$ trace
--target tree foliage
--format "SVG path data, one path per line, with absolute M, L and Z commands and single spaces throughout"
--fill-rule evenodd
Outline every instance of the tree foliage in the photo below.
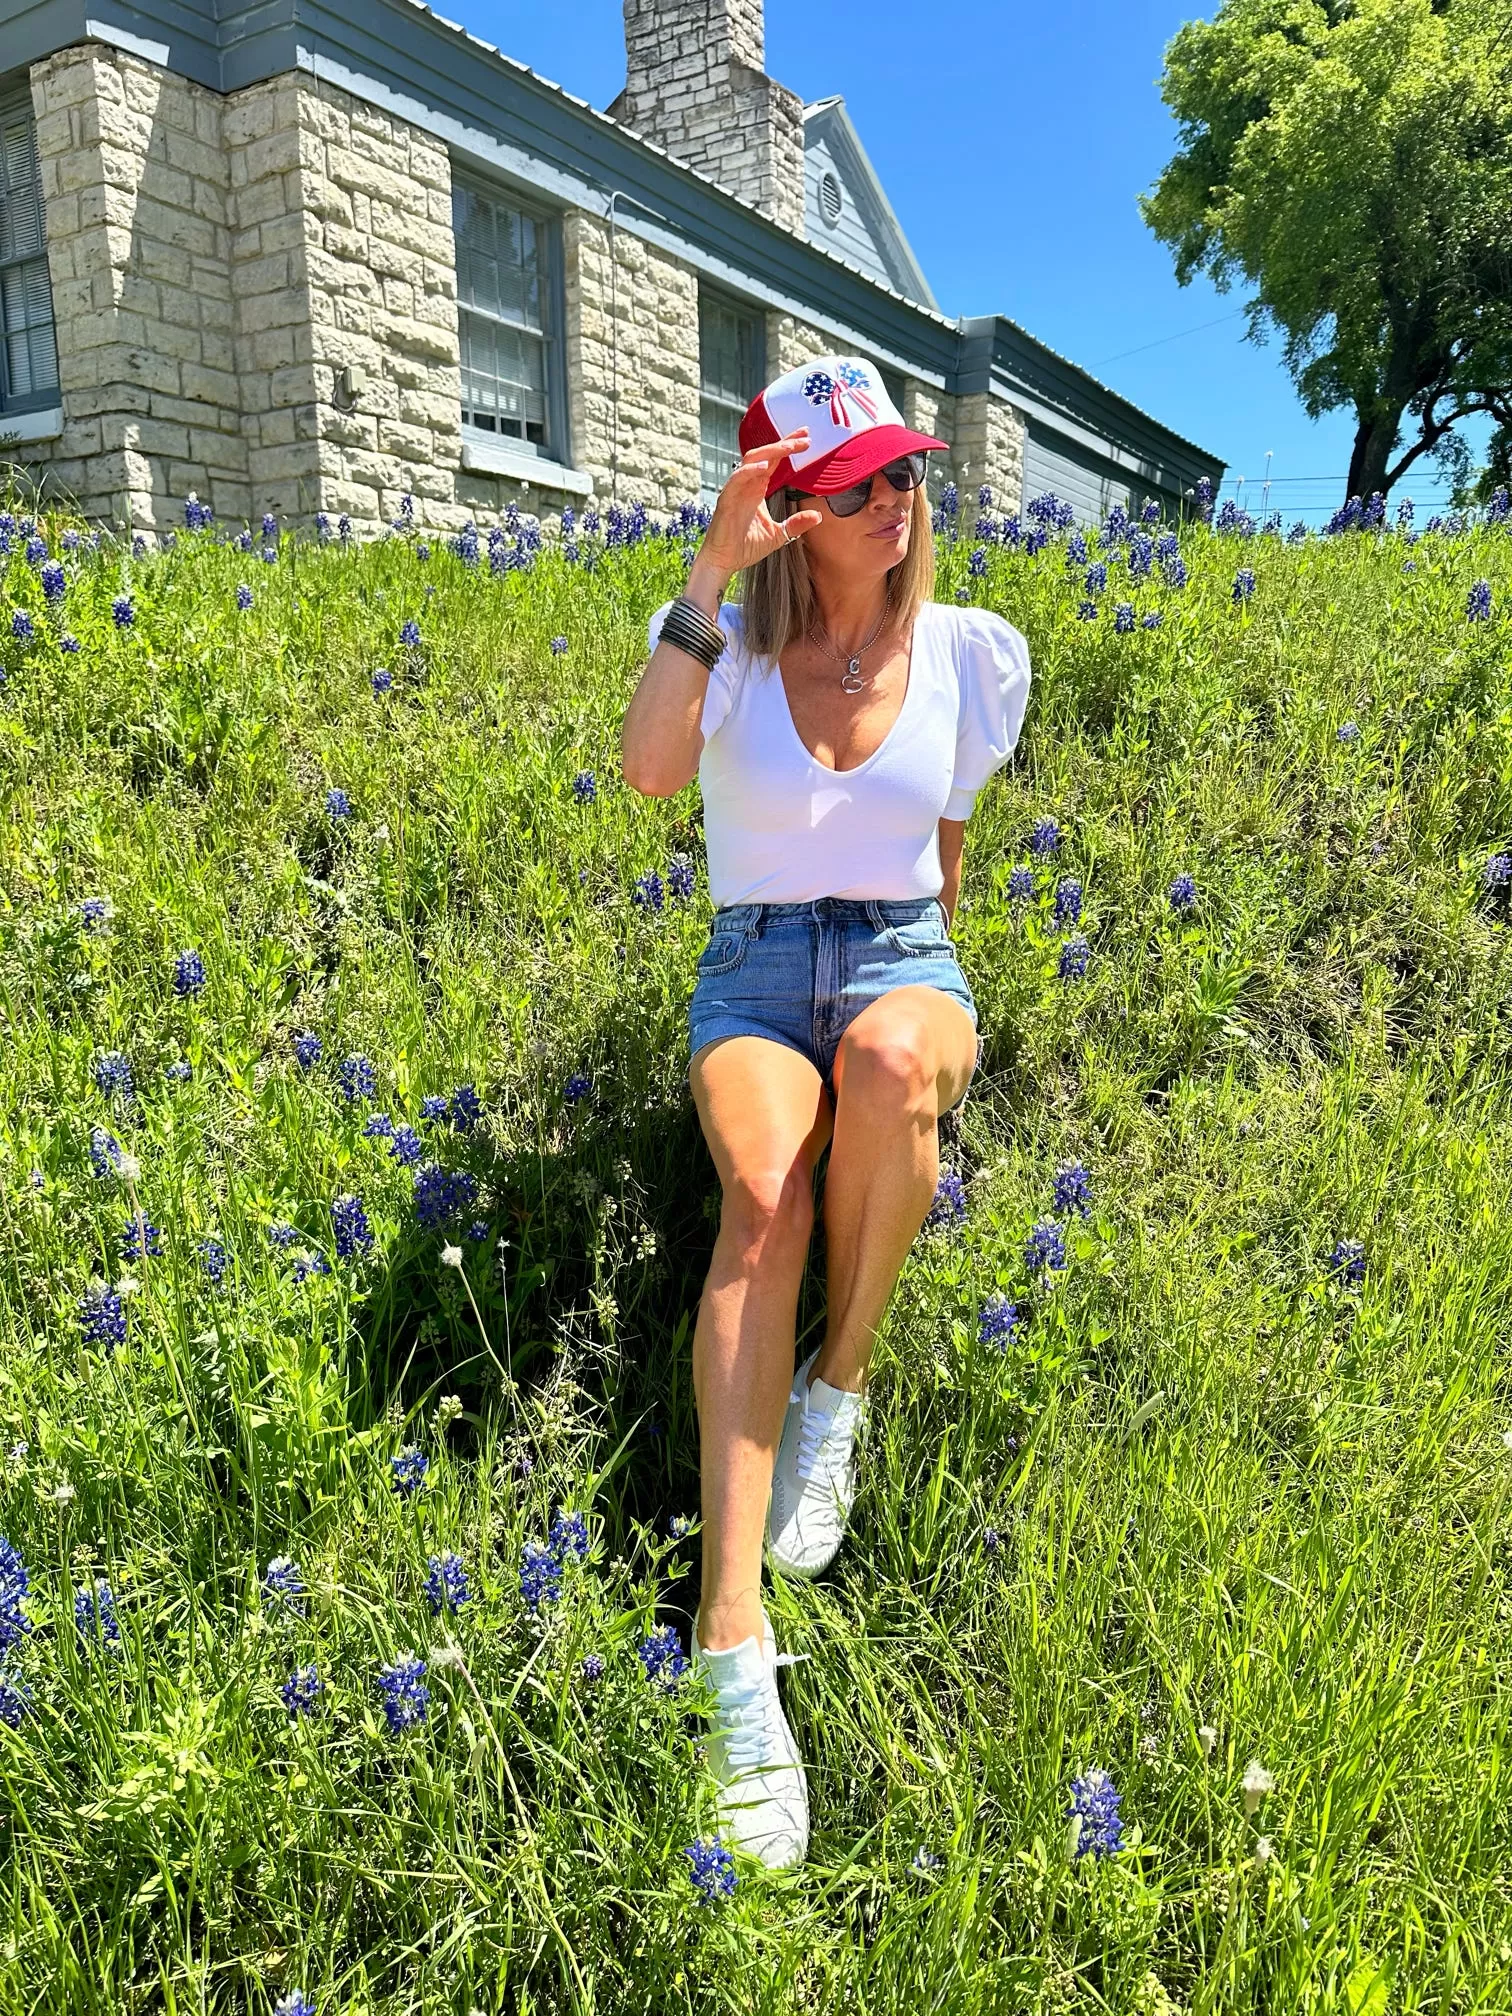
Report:
M 1455 427 L 1472 414 L 1490 414 L 1502 433 L 1512 429 L 1512 0 L 1225 0 L 1214 20 L 1185 25 L 1168 47 L 1161 90 L 1180 124 L 1180 146 L 1142 206 L 1147 223 L 1173 251 L 1179 282 L 1205 271 L 1221 290 L 1240 277 L 1251 285 L 1250 334 L 1259 341 L 1273 327 L 1283 332 L 1287 365 L 1310 415 L 1352 406 L 1358 422 L 1348 484 L 1352 495 L 1387 489 L 1424 454 L 1463 476 L 1469 453 Z

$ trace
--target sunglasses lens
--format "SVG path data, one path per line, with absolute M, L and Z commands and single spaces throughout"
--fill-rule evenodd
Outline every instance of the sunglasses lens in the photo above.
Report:
M 825 501 L 834 515 L 841 518 L 854 515 L 863 509 L 869 500 L 873 481 L 869 478 L 840 492 L 827 494 Z
M 924 481 L 925 465 L 925 452 L 918 451 L 901 457 L 886 465 L 883 471 L 896 491 L 905 492 L 917 488 Z
M 896 491 L 906 493 L 918 488 L 924 481 L 926 462 L 925 451 L 917 451 L 890 461 L 881 470 Z M 874 478 L 869 478 L 840 492 L 826 493 L 823 500 L 834 516 L 843 518 L 855 515 L 863 509 L 870 500 Z

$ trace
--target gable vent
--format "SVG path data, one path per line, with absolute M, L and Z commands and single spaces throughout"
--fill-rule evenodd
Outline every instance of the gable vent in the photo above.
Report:
M 826 225 L 832 227 L 839 221 L 843 206 L 843 195 L 839 181 L 833 172 L 826 170 L 821 176 L 818 194 L 821 215 Z

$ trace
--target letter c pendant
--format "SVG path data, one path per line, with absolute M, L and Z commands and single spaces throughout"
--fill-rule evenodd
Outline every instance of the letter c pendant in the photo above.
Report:
M 865 681 L 861 675 L 859 658 L 851 658 L 847 671 L 843 674 L 840 682 L 843 690 L 850 694 L 859 693 L 864 687 Z

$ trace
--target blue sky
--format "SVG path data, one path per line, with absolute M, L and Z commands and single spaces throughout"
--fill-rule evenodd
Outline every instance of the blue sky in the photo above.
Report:
M 808 100 L 840 92 L 945 313 L 1003 313 L 1167 424 L 1225 459 L 1228 496 L 1243 475 L 1245 503 L 1257 504 L 1270 450 L 1271 507 L 1315 520 L 1342 499 L 1353 429 L 1347 412 L 1312 423 L 1302 411 L 1276 349 L 1245 342 L 1240 292 L 1219 295 L 1203 280 L 1178 288 L 1168 252 L 1146 230 L 1135 203 L 1173 152 L 1175 129 L 1157 91 L 1164 44 L 1199 7 L 1176 0 L 1072 0 L 1056 8 L 1020 0 L 951 0 L 947 7 L 895 0 L 766 0 L 767 70 Z M 621 0 L 448 1 L 443 11 L 547 77 L 602 108 L 624 83 Z M 1422 506 L 1445 500 L 1444 483 L 1420 464 L 1398 488 Z

